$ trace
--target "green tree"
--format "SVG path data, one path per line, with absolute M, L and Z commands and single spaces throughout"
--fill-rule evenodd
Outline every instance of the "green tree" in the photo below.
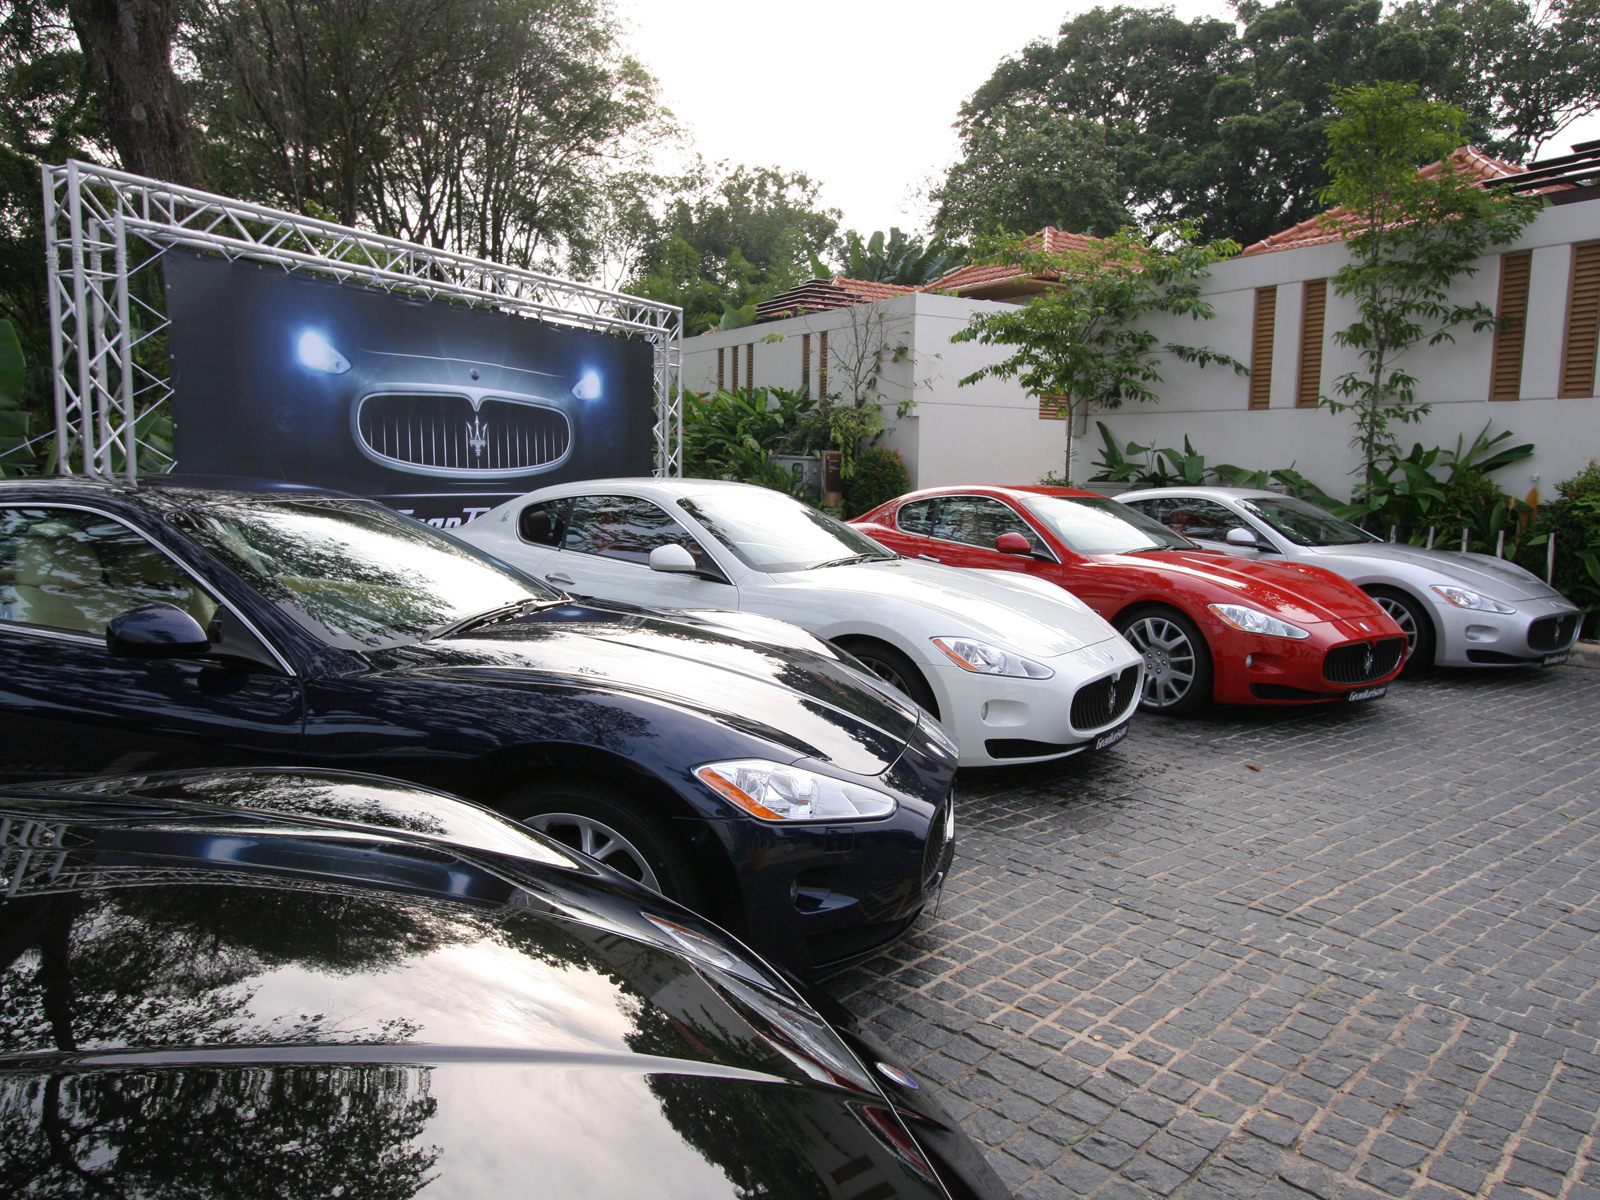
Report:
M 1394 20 L 1402 26 L 1419 29 L 1455 28 L 1461 37 L 1454 70 L 1442 97 L 1480 116 L 1496 134 L 1487 148 L 1518 161 L 1529 157 L 1577 119 L 1600 110 L 1600 74 L 1593 69 L 1594 46 L 1600 42 L 1600 0 L 1551 0 L 1547 3 L 1531 3 L 1526 0 L 1409 0 L 1396 10 Z
M 920 286 L 934 281 L 959 265 L 959 259 L 936 237 L 925 244 L 921 239 L 907 235 L 897 227 L 891 227 L 888 237 L 881 230 L 864 239 L 855 231 L 847 232 L 840 248 L 843 274 L 852 279 L 910 286 Z
M 1215 349 L 1164 341 L 1147 328 L 1147 319 L 1158 312 L 1205 321 L 1213 316 L 1212 306 L 1200 297 L 1200 286 L 1213 264 L 1238 252 L 1238 244 L 1224 240 L 1202 242 L 1193 224 L 1157 227 L 1149 236 L 1129 227 L 1080 251 L 1052 254 L 1037 237 L 1002 243 L 988 261 L 1005 264 L 1050 281 L 1052 288 L 1024 305 L 974 315 L 952 341 L 1011 347 L 1008 356 L 959 380 L 963 387 L 991 377 L 1018 381 L 1030 394 L 1058 398 L 1065 410 L 1067 437 L 1064 477 L 1071 479 L 1073 423 L 1092 409 L 1114 409 L 1129 401 L 1154 401 L 1164 354 L 1202 367 L 1217 362 L 1248 374 L 1244 365 Z
M 1171 9 L 1097 8 L 1063 23 L 1056 40 L 1037 42 L 1001 64 L 963 107 L 959 118 L 963 155 L 937 191 L 940 229 L 1036 229 L 1048 223 L 1077 232 L 1100 233 L 1117 205 L 1161 220 L 1202 222 L 1209 233 L 1251 243 L 1316 214 L 1325 175 L 1326 135 L 1335 89 L 1387 81 L 1416 82 L 1435 98 L 1455 99 L 1469 111 L 1468 135 L 1482 141 L 1490 136 L 1501 95 L 1497 80 L 1474 78 L 1459 25 L 1441 18 L 1402 21 L 1386 16 L 1381 0 L 1237 0 L 1238 22 L 1205 18 L 1182 22 Z M 1575 6 L 1600 0 L 1560 0 Z
M 734 328 L 753 320 L 755 304 L 825 270 L 820 262 L 838 227 L 838 211 L 818 208 L 818 186 L 803 174 L 722 164 L 713 171 L 701 168 L 682 181 L 665 214 L 656 220 L 640 276 L 628 284 L 629 291 L 684 307 L 686 332 L 693 334 L 720 327 Z
M 1128 208 L 1128 186 L 1107 143 L 1106 127 L 1099 122 L 1021 106 L 1000 111 L 990 121 L 973 125 L 963 133 L 964 156 L 930 195 L 939 205 L 934 225 L 947 236 L 969 240 L 997 232 L 1032 233 L 1048 226 L 1078 233 L 1105 237 L 1133 220 Z
M 1340 377 L 1322 403 L 1336 413 L 1351 411 L 1361 463 L 1356 502 L 1371 498 L 1383 479 L 1379 461 L 1400 456 L 1391 424 L 1418 421 L 1429 409 L 1416 401 L 1416 380 L 1400 362 L 1407 350 L 1425 339 L 1431 346 L 1454 340 L 1452 330 L 1464 324 L 1479 332 L 1495 327 L 1495 314 L 1482 302 L 1461 302 L 1450 295 L 1453 283 L 1476 272 L 1475 262 L 1491 247 L 1513 241 L 1541 207 L 1536 199 L 1485 190 L 1456 167 L 1452 155 L 1464 144 L 1462 112 L 1452 106 L 1424 99 L 1415 85 L 1384 84 L 1340 92 L 1334 100 L 1340 117 L 1329 129 L 1329 183 L 1320 194 L 1325 203 L 1340 207 L 1323 219 L 1345 237 L 1349 259 L 1333 278 L 1334 292 L 1354 300 L 1359 319 L 1333 335 L 1338 343 L 1357 351 L 1363 366 Z M 1418 168 L 1436 160 L 1440 167 L 1427 172 Z

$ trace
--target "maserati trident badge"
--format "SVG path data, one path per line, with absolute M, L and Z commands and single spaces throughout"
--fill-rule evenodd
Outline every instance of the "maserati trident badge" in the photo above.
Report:
M 469 446 L 475 460 L 481 460 L 487 445 L 487 430 L 483 424 L 481 415 L 475 415 L 467 424 L 467 437 Z

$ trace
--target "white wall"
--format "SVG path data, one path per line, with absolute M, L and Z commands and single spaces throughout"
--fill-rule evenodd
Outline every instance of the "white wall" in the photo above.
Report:
M 1038 401 L 1015 384 L 990 379 L 962 388 L 959 379 L 1004 356 L 1001 348 L 949 343 L 973 313 L 997 308 L 997 302 L 913 293 L 853 310 L 832 311 L 686 340 L 682 378 L 691 390 L 710 390 L 716 384 L 716 349 L 738 350 L 741 386 L 746 386 L 744 346 L 754 344 L 754 385 L 801 386 L 801 334 L 812 333 L 812 390 L 816 392 L 821 332 L 828 329 L 834 354 L 850 335 L 851 314 L 883 313 L 892 338 L 911 347 L 910 360 L 886 367 L 880 388 L 891 400 L 911 395 L 917 406 L 906 419 L 884 413 L 893 428 L 882 441 L 902 453 L 915 487 L 967 483 L 1025 483 L 1062 468 L 1066 423 L 1038 418 Z M 1211 322 L 1161 317 L 1151 327 L 1166 341 L 1215 347 L 1249 363 L 1256 288 L 1277 285 L 1270 407 L 1248 410 L 1249 379 L 1217 365 L 1201 369 L 1169 358 L 1161 367 L 1160 403 L 1092 415 L 1087 434 L 1075 443 L 1075 479 L 1088 478 L 1101 443 L 1093 421 L 1105 421 L 1118 441 L 1181 447 L 1185 434 L 1207 459 L 1257 470 L 1293 466 L 1336 495 L 1349 494 L 1357 461 L 1348 417 L 1296 406 L 1303 281 L 1334 276 L 1345 258 L 1344 246 L 1332 244 L 1253 255 L 1217 266 L 1203 291 L 1217 313 Z M 1497 474 L 1499 484 L 1517 495 L 1537 486 L 1543 496 L 1600 454 L 1600 399 L 1557 399 L 1572 243 L 1600 238 L 1600 200 L 1546 209 L 1509 251 L 1533 250 L 1521 397 L 1512 403 L 1487 400 L 1494 335 L 1459 328 L 1454 344 L 1415 348 L 1401 361 L 1419 381 L 1418 395 L 1433 411 L 1419 424 L 1398 427 L 1401 442 L 1453 446 L 1459 436 L 1470 441 L 1487 422 L 1537 446 L 1535 457 Z M 1354 305 L 1328 291 L 1320 391 L 1327 393 L 1341 374 L 1360 367 L 1358 356 L 1334 343 L 1331 334 L 1355 321 Z M 1482 259 L 1477 274 L 1457 286 L 1457 298 L 1496 307 L 1500 256 Z M 841 390 L 838 364 L 830 366 L 829 391 Z
M 1278 286 L 1270 409 L 1248 410 L 1248 379 L 1212 367 L 1202 370 L 1177 362 L 1164 365 L 1160 405 L 1100 415 L 1119 441 L 1180 447 L 1185 434 L 1208 459 L 1249 468 L 1295 467 L 1334 494 L 1349 494 L 1357 464 L 1349 416 L 1295 407 L 1303 281 L 1331 277 L 1344 262 L 1344 246 L 1332 244 L 1260 254 L 1218 265 L 1204 291 L 1217 310 L 1216 320 L 1203 323 L 1165 321 L 1155 328 L 1166 338 L 1216 346 L 1248 363 L 1255 288 Z M 1536 446 L 1536 456 L 1496 474 L 1502 488 L 1520 496 L 1536 486 L 1549 499 L 1555 482 L 1571 476 L 1600 455 L 1600 402 L 1593 397 L 1557 399 L 1558 375 L 1564 339 L 1572 243 L 1600 238 L 1600 200 L 1548 208 L 1506 252 L 1533 250 L 1520 399 L 1498 402 L 1488 400 L 1494 334 L 1457 328 L 1454 343 L 1414 347 L 1400 362 L 1418 381 L 1418 399 L 1433 409 L 1420 423 L 1395 427 L 1401 443 L 1454 446 L 1459 436 L 1469 441 L 1488 423 Z M 1355 321 L 1354 305 L 1329 289 L 1320 390 L 1326 395 L 1340 375 L 1360 367 L 1359 356 L 1333 342 L 1333 333 Z M 1500 266 L 1498 253 L 1479 261 L 1477 273 L 1456 287 L 1456 298 L 1496 306 Z

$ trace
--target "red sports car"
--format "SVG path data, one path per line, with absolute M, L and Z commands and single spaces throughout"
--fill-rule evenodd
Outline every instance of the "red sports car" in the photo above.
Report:
M 1146 660 L 1143 708 L 1166 715 L 1187 712 L 1211 700 L 1228 703 L 1302 703 L 1368 700 L 1382 695 L 1403 664 L 1407 640 L 1399 627 L 1369 596 L 1344 579 L 1319 567 L 1243 559 L 1204 549 L 1132 508 L 1092 493 L 1067 488 L 978 486 L 921 490 L 884 504 L 852 522 L 877 540 L 899 552 L 964 567 L 1028 572 L 1064 587 L 1114 624 Z

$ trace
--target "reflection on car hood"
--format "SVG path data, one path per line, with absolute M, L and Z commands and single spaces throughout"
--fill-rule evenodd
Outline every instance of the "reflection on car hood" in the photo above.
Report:
M 893 763 L 917 727 L 915 707 L 865 683 L 837 657 L 784 645 L 755 626 L 743 632 L 733 623 L 621 606 L 573 602 L 372 657 L 400 669 L 472 671 L 537 676 L 586 687 L 630 691 L 696 709 L 794 749 L 796 757 L 816 757 L 858 774 L 877 775 Z
M 1455 583 L 1495 599 L 1505 601 L 1560 597 L 1558 591 L 1515 564 L 1491 556 L 1389 543 L 1370 543 L 1357 545 L 1320 547 L 1314 549 L 1315 556 L 1367 564 L 1375 571 L 1392 571 L 1398 567 L 1411 567 L 1439 577 L 1436 582 Z
M 1374 602 L 1351 583 L 1319 567 L 1297 563 L 1243 559 L 1216 552 L 1175 550 L 1123 556 L 1098 556 L 1101 561 L 1112 561 L 1169 571 L 1197 584 L 1207 582 L 1225 589 L 1240 602 L 1256 607 L 1296 624 L 1371 618 L 1381 613 Z M 1221 597 L 1210 602 L 1224 602 Z
M 929 635 L 965 635 L 996 642 L 1024 654 L 1042 658 L 1064 655 L 1117 636 L 1114 629 L 1080 602 L 1053 585 L 1008 572 L 971 571 L 907 558 L 792 572 L 772 577 L 771 587 L 803 589 L 820 606 L 827 606 L 829 591 L 847 598 L 852 607 L 875 606 L 879 615 L 897 627 L 904 627 L 906 616 L 896 617 L 896 608 L 913 606 L 942 626 Z
M 537 1176 L 556 1195 L 585 1190 L 552 1185 L 577 1173 L 609 1181 L 602 1194 L 684 1196 L 785 1193 L 783 1171 L 806 1176 L 861 1157 L 905 1196 L 936 1195 L 878 1130 L 884 1099 L 873 1089 L 834 1080 L 771 1035 L 773 1026 L 740 990 L 669 949 L 562 915 L 560 890 L 516 885 L 481 861 L 353 830 L 290 826 L 238 813 L 189 811 L 106 796 L 0 796 L 14 894 L 0 902 L 0 939 L 13 951 L 0 973 L 0 1158 L 31 1165 L 37 1195 L 101 1195 L 108 1180 L 119 1194 L 218 1194 L 241 1169 L 284 1173 L 284 1196 L 363 1194 L 409 1196 L 441 1179 L 448 1193 L 478 1195 Z M 61 1112 L 71 1114 L 63 1160 Z

